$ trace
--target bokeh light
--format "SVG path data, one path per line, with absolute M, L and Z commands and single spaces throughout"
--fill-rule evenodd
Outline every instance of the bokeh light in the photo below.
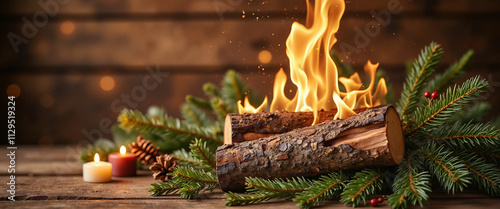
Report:
M 267 50 L 263 50 L 259 52 L 258 56 L 259 62 L 263 63 L 261 64 L 266 64 L 270 62 L 271 62 L 272 58 L 272 53 Z
M 12 84 L 8 86 L 7 90 L 7 94 L 8 96 L 12 96 L 19 97 L 21 92 L 21 91 L 20 87 L 16 84 Z
M 103 76 L 100 80 L 100 85 L 101 89 L 106 90 L 104 91 L 109 91 L 113 89 L 115 85 L 115 81 L 112 77 L 108 76 Z
M 65 21 L 60 25 L 60 29 L 63 34 L 68 35 L 72 34 L 74 32 L 75 28 L 75 26 L 73 22 L 69 21 Z

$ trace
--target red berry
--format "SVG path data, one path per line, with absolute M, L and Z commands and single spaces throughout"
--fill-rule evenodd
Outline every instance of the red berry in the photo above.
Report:
M 374 207 L 376 207 L 378 204 L 379 203 L 377 199 L 376 198 L 372 198 L 370 201 L 370 205 Z
M 431 96 L 433 100 L 434 99 L 437 99 L 439 96 L 437 92 L 433 92 Z
M 385 198 L 380 197 L 378 199 L 377 197 L 378 203 L 383 203 L 384 199 Z
M 431 97 L 431 93 L 429 92 L 425 92 L 424 95 L 424 97 L 429 98 Z

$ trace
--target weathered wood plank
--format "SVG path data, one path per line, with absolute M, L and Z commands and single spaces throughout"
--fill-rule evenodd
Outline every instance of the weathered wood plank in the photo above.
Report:
M 143 1 L 128 0 L 124 1 L 94 1 L 90 2 L 82 0 L 72 0 L 65 4 L 58 4 L 60 8 L 60 14 L 87 14 L 92 15 L 98 13 L 125 14 L 164 13 L 217 13 L 217 11 L 236 12 L 246 11 L 251 12 L 285 11 L 295 11 L 293 10 L 305 11 L 305 0 L 283 0 L 269 1 L 255 0 L 251 1 L 247 0 L 232 1 L 224 0 L 200 0 L 194 1 L 172 0 L 167 2 L 159 0 Z M 500 11 L 500 7 L 495 0 L 474 1 L 462 0 L 455 0 L 452 5 L 447 1 L 440 1 L 434 2 L 398 0 L 393 2 L 400 2 L 406 12 L 418 12 L 430 9 L 440 12 L 473 12 Z M 36 2 L 30 1 L 2 1 L 0 5 L 7 14 L 20 14 L 33 13 L 42 9 Z M 385 9 L 389 1 L 346 1 L 346 10 L 355 12 Z
M 229 20 L 221 22 L 200 20 L 188 21 L 151 21 L 131 22 L 117 21 L 95 22 L 75 22 L 75 32 L 69 36 L 60 33 L 60 23 L 50 23 L 45 27 L 40 29 L 36 37 L 27 44 L 20 44 L 21 53 L 16 54 L 11 46 L 1 47 L 4 54 L 0 59 L 0 66 L 19 65 L 44 66 L 87 66 L 91 65 L 110 66 L 140 66 L 157 64 L 174 67 L 178 66 L 182 70 L 187 70 L 186 66 L 198 67 L 243 66 L 257 66 L 262 64 L 257 55 L 264 49 L 269 50 L 273 56 L 269 66 L 288 65 L 285 44 L 293 20 L 262 19 L 258 21 L 249 21 Z M 350 61 L 358 65 L 363 65 L 368 60 L 381 63 L 381 66 L 394 65 L 402 65 L 419 54 L 422 47 L 433 41 L 442 44 L 446 52 L 443 58 L 443 63 L 455 62 L 467 49 L 474 49 L 477 55 L 475 63 L 498 63 L 498 44 L 495 40 L 500 34 L 500 30 L 492 30 L 496 25 L 497 19 L 484 20 L 479 24 L 473 20 L 467 21 L 451 19 L 440 19 L 426 18 L 422 19 L 400 18 L 394 16 L 386 27 L 380 27 L 378 33 L 374 28 L 371 33 L 369 27 L 374 19 L 356 18 L 344 18 L 337 36 L 338 42 L 333 48 L 345 55 L 349 55 Z M 20 29 L 12 29 L 15 33 L 20 33 Z
M 173 195 L 157 197 L 152 197 L 148 191 L 151 183 L 157 183 L 150 174 L 141 173 L 134 177 L 113 177 L 111 182 L 103 183 L 90 183 L 84 182 L 81 175 L 75 176 L 16 176 L 16 196 L 21 200 L 39 200 L 62 199 L 148 199 L 152 198 L 159 199 L 180 199 L 180 195 Z M 223 193 L 220 189 L 213 192 L 205 192 L 200 196 L 204 198 L 217 199 L 224 199 Z M 0 182 L 3 182 L 0 188 L 4 191 L 8 190 L 8 176 L 0 176 Z M 5 200 L 8 195 L 7 192 L 1 192 L 0 198 Z

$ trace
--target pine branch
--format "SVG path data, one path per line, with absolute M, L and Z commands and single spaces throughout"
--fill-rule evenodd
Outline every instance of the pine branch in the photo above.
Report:
M 251 193 L 257 194 L 261 192 L 272 192 L 284 194 L 286 196 L 294 196 L 298 192 L 302 192 L 312 184 L 311 181 L 307 180 L 303 178 L 293 178 L 289 180 L 276 179 L 272 180 L 267 180 L 259 178 L 255 178 L 247 177 L 246 179 L 247 191 Z
M 413 205 L 419 204 L 421 206 L 429 200 L 429 194 L 432 190 L 431 189 L 430 174 L 426 171 L 417 172 L 417 169 L 412 166 L 412 162 L 414 159 L 415 155 L 411 155 L 412 157 L 408 154 L 406 158 L 402 162 L 398 168 L 397 172 L 396 177 L 393 184 L 393 188 L 395 192 L 389 196 L 388 203 L 392 208 L 407 208 L 407 202 L 409 202 Z
M 323 175 L 319 180 L 313 181 L 312 186 L 311 186 L 301 193 L 297 195 L 297 197 L 292 201 L 298 202 L 297 206 L 307 209 L 313 206 L 321 204 L 324 200 L 329 199 L 335 198 L 339 196 L 343 188 L 345 187 L 348 177 L 342 174 L 341 171 L 337 173 L 333 172 L 327 175 Z
M 174 151 L 171 155 L 175 157 L 176 157 L 176 159 L 180 161 L 181 165 L 192 166 L 198 169 L 201 169 L 207 171 L 213 171 L 212 167 L 203 163 L 199 159 L 195 157 L 190 153 L 183 149 L 182 149 Z
M 203 92 L 204 90 L 205 94 L 211 98 L 216 97 L 220 97 L 220 90 L 215 84 L 211 83 L 205 83 L 203 87 Z
M 341 195 L 341 202 L 347 205 L 351 205 L 354 207 L 358 205 L 362 200 L 366 204 L 367 199 L 368 199 L 377 192 L 381 191 L 385 183 L 386 183 L 383 177 L 386 171 L 375 170 L 371 169 L 366 169 L 356 173 L 352 179 L 347 185 L 345 189 Z
M 464 164 L 467 169 L 471 172 L 473 185 L 491 195 L 496 197 L 500 197 L 500 169 L 494 164 L 487 163 L 485 159 L 481 157 L 474 154 L 466 154 L 460 153 L 460 159 Z
M 498 148 L 490 148 L 478 150 L 471 150 L 472 153 L 482 156 L 483 158 L 487 160 L 487 162 L 495 164 L 500 165 L 500 147 L 496 147 Z
M 458 122 L 452 126 L 446 125 L 441 128 L 434 131 L 432 135 L 433 137 L 428 140 L 439 142 L 443 142 L 449 146 L 458 149 L 473 149 L 483 147 L 493 147 L 495 146 L 500 147 L 500 139 L 498 135 L 500 131 L 494 127 L 488 124 L 474 124 L 470 123 L 463 125 Z
M 400 100 L 398 103 L 398 111 L 403 118 L 405 115 L 413 113 L 416 107 L 419 103 L 421 97 L 424 91 L 424 87 L 427 82 L 428 77 L 434 72 L 435 68 L 442 56 L 443 52 L 441 46 L 433 42 L 431 44 L 423 49 L 419 57 L 415 60 L 413 64 L 410 72 L 404 85 Z
M 458 160 L 458 158 L 453 156 L 451 151 L 444 148 L 444 146 L 439 146 L 432 142 L 428 142 L 423 149 L 417 150 L 425 155 L 425 162 L 428 166 L 428 169 L 431 174 L 436 177 L 444 189 L 453 194 L 457 188 L 461 191 L 470 183 L 470 178 L 468 170 L 462 162 Z
M 199 108 L 189 103 L 187 104 L 182 105 L 181 112 L 186 122 L 200 127 L 204 127 L 212 125 L 214 123 L 213 119 L 209 117 L 206 113 Z
M 224 194 L 227 196 L 225 205 L 227 206 L 231 206 L 246 205 L 258 203 L 265 201 L 267 201 L 273 199 L 279 199 L 279 193 L 269 192 L 262 193 L 257 195 L 247 195 L 239 194 L 231 192 L 228 192 Z
M 178 166 L 173 173 L 174 179 L 178 181 L 178 182 L 187 183 L 192 183 L 196 182 L 205 184 L 209 184 L 214 187 L 218 186 L 218 182 L 216 176 L 210 172 L 201 171 L 196 169 L 192 167 Z
M 454 121 L 462 123 L 460 124 L 465 124 L 470 122 L 479 123 L 484 120 L 485 117 L 488 116 L 489 112 L 491 109 L 491 104 L 487 102 L 476 102 L 472 107 L 462 110 L 462 111 L 450 120 Z
M 466 70 L 470 64 L 471 61 L 474 54 L 474 50 L 468 50 L 460 59 L 460 60 L 451 65 L 442 75 L 437 75 L 434 80 L 430 81 L 427 88 L 427 91 L 432 92 L 440 92 L 444 90 L 457 79 L 464 75 Z
M 209 149 L 207 146 L 206 142 L 203 141 L 199 139 L 196 139 L 195 142 L 190 145 L 191 152 L 193 156 L 199 160 L 205 167 L 210 167 L 215 173 L 216 169 L 215 152 Z
M 411 128 L 406 130 L 405 136 L 409 136 L 422 129 L 429 130 L 433 128 L 439 128 L 462 109 L 465 104 L 472 101 L 482 93 L 482 89 L 488 86 L 488 83 L 483 79 L 478 76 L 470 79 L 463 83 L 462 86 L 456 86 L 447 90 L 446 94 L 440 96 L 438 100 L 433 101 L 430 105 L 423 108 L 419 108 L 415 111 L 414 120 L 417 126 Z
M 212 110 L 211 106 L 209 102 L 201 98 L 196 97 L 191 95 L 187 95 L 185 99 L 187 103 L 197 106 L 199 108 L 201 108 L 207 110 Z
M 295 178 L 287 180 L 277 179 L 271 180 L 267 180 L 259 178 L 253 178 L 247 177 L 246 179 L 247 191 L 253 195 L 244 195 L 232 193 L 226 193 L 227 199 L 226 206 L 241 205 L 252 204 L 273 199 L 289 199 L 294 197 L 298 193 L 303 191 L 307 188 L 312 185 L 312 182 L 303 178 Z
M 164 195 L 173 194 L 178 192 L 180 188 L 182 188 L 181 184 L 180 183 L 173 180 L 168 180 L 165 182 L 152 183 L 150 189 L 149 188 L 148 192 L 153 192 L 149 195 L 153 196 L 157 196 Z
M 217 177 L 214 174 L 200 170 L 196 170 L 195 168 L 191 167 L 178 166 L 173 173 L 173 180 L 177 182 L 183 186 L 179 191 L 181 197 L 185 198 L 190 199 L 197 196 L 200 191 L 207 190 L 213 191 L 218 185 Z
M 236 111 L 229 108 L 223 101 L 223 99 L 218 97 L 214 97 L 210 102 L 211 107 L 216 115 L 219 121 L 224 121 L 227 114 L 230 113 L 234 112 Z
M 118 120 L 122 129 L 129 131 L 134 131 L 138 133 L 153 133 L 161 135 L 167 138 L 171 138 L 172 140 L 183 141 L 191 140 L 196 137 L 206 139 L 217 143 L 222 144 L 222 138 L 218 136 L 214 136 L 207 127 L 200 127 L 166 116 L 166 115 L 154 117 L 150 117 L 143 115 L 142 112 L 125 109 L 119 114 Z

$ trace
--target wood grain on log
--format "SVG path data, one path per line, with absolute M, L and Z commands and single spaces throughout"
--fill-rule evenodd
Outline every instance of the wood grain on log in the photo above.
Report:
M 227 144 L 219 147 L 216 153 L 217 169 L 217 175 L 221 188 L 225 191 L 240 191 L 244 189 L 245 177 L 258 177 L 266 179 L 316 176 L 340 169 L 356 169 L 373 166 L 389 166 L 399 164 L 404 154 L 404 139 L 398 114 L 391 105 L 385 105 L 364 111 L 347 119 L 327 121 L 317 125 L 296 129 L 286 133 L 275 135 L 257 140 L 233 144 Z
M 256 140 L 262 138 L 291 131 L 295 129 L 311 126 L 314 120 L 313 112 L 299 112 L 277 111 L 275 112 L 246 113 L 242 114 L 232 113 L 227 115 L 225 120 L 224 139 L 224 144 L 230 144 L 239 142 Z M 318 112 L 319 122 L 320 123 L 333 120 L 338 110 L 334 109 L 327 111 L 322 110 Z M 366 108 L 361 108 L 354 111 L 358 113 L 366 110 Z

